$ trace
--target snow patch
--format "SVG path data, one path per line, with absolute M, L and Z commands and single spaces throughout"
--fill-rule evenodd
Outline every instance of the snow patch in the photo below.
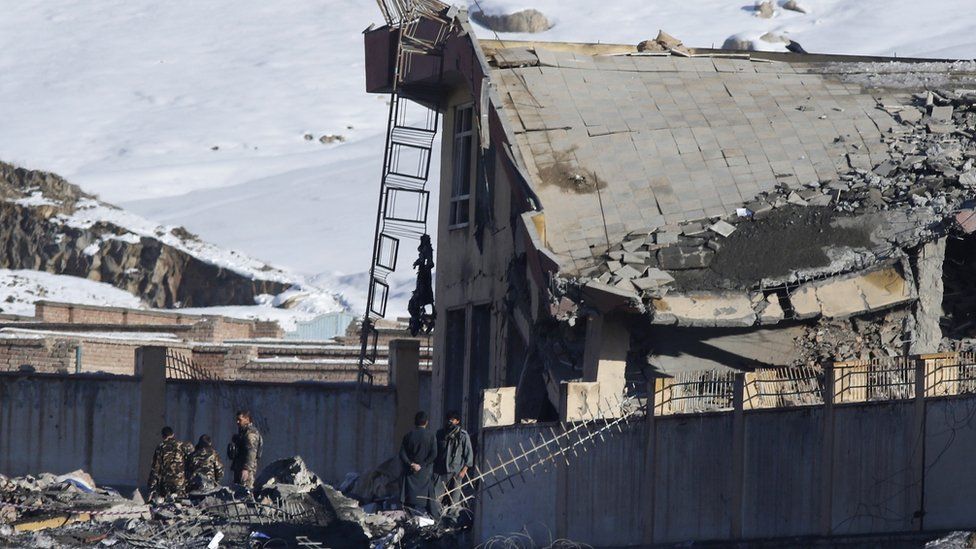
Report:
M 38 191 L 32 191 L 29 196 L 18 199 L 10 200 L 8 201 L 21 206 L 30 207 L 34 207 L 50 205 L 51 206 L 60 206 L 62 202 L 45 197 L 41 191 L 37 190 Z
M 133 308 L 145 308 L 140 299 L 125 291 L 104 283 L 66 275 L 58 275 L 37 271 L 0 269 L 0 309 L 3 313 L 30 316 L 34 316 L 34 303 L 43 300 L 59 302 Z

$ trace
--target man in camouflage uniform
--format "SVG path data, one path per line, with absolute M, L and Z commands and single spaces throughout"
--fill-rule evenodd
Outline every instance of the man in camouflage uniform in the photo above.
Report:
M 249 411 L 241 410 L 236 413 L 236 421 L 239 429 L 228 448 L 228 454 L 232 461 L 231 468 L 234 473 L 234 482 L 249 489 L 253 489 L 259 461 L 261 457 L 263 442 L 260 432 L 254 425 Z
M 194 452 L 188 457 L 189 489 L 193 491 L 204 491 L 214 489 L 218 487 L 225 471 L 216 451 L 213 447 L 212 440 L 209 435 L 204 434 L 200 438 Z
M 160 497 L 166 497 L 170 495 L 181 497 L 185 495 L 186 481 L 185 475 L 186 471 L 187 456 L 192 452 L 193 448 L 190 443 L 176 439 L 172 428 L 167 426 L 162 429 L 161 434 L 163 439 L 154 452 L 149 481 L 150 492 Z

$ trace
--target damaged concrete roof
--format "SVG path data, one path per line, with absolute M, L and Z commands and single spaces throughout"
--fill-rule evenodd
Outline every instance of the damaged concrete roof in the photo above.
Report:
M 808 63 L 801 55 L 789 62 L 721 56 L 686 57 L 654 54 L 588 55 L 563 44 L 562 51 L 526 47 L 492 50 L 493 81 L 499 86 L 519 152 L 546 213 L 546 245 L 563 259 L 563 272 L 578 273 L 635 233 L 649 235 L 647 243 L 673 244 L 679 222 L 735 215 L 737 210 L 750 205 L 750 212 L 763 208 L 757 197 L 778 188 L 796 189 L 790 203 L 823 205 L 830 197 L 804 187 L 812 182 L 828 182 L 853 169 L 871 169 L 889 159 L 889 148 L 882 138 L 900 123 L 894 114 L 912 98 L 908 93 L 871 96 L 861 85 L 877 67 L 867 63 Z M 678 249 L 665 258 L 679 269 L 708 259 L 691 255 L 683 257 Z M 716 226 L 712 232 L 728 231 L 730 227 Z

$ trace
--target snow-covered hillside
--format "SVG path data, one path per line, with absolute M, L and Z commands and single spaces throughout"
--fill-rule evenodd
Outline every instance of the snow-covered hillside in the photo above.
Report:
M 144 306 L 138 298 L 125 291 L 106 284 L 76 277 L 29 270 L 16 270 L 0 269 L 0 313 L 30 316 L 34 316 L 34 302 L 42 300 L 86 304 L 94 303 L 110 306 L 140 308 Z
M 374 2 L 361 0 L 249 0 L 90 2 L 67 0 L 7 2 L 0 19 L 0 159 L 55 172 L 103 198 L 163 224 L 180 224 L 209 241 L 298 272 L 324 288 L 339 291 L 360 311 L 370 250 L 386 113 L 384 98 L 363 93 L 362 29 L 381 19 Z M 751 37 L 770 31 L 789 35 L 811 52 L 976 57 L 976 19 L 971 0 L 799 0 L 810 14 L 779 10 L 772 19 L 758 19 L 744 0 L 632 0 L 600 3 L 580 0 L 480 0 L 486 11 L 535 6 L 556 23 L 537 39 L 636 43 L 664 29 L 692 46 L 719 46 L 731 35 L 741 33 Z M 411 272 L 401 272 L 391 311 L 402 312 L 410 288 Z M 341 136 L 345 139 L 321 144 L 321 136 Z

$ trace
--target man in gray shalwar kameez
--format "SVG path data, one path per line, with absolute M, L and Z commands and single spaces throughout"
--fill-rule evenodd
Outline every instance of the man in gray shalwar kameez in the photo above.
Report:
M 460 503 L 462 497 L 461 486 L 474 462 L 473 450 L 470 436 L 460 425 L 461 418 L 459 412 L 452 411 L 447 414 L 445 427 L 437 431 L 436 436 L 438 451 L 434 465 L 435 481 L 435 492 L 438 502 L 443 503 L 446 497 L 448 506 Z M 453 516 L 460 510 L 460 506 L 454 506 L 449 514 Z

